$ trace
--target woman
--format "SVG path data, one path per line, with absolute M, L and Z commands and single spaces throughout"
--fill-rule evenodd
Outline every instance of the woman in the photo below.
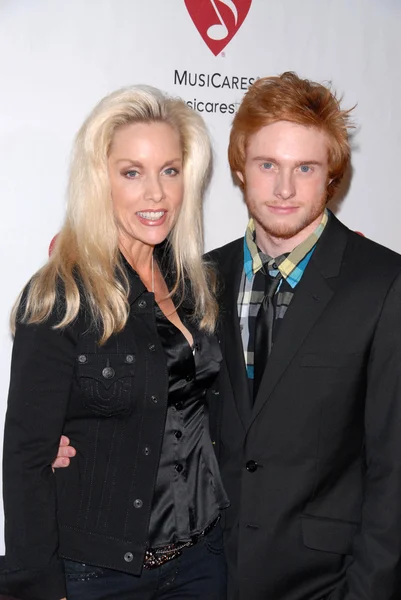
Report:
M 225 594 L 225 565 L 218 519 L 221 511 L 228 503 L 220 479 L 206 420 L 205 393 L 218 373 L 221 356 L 213 333 L 218 309 L 209 285 L 210 275 L 202 262 L 201 196 L 209 171 L 212 156 L 204 121 L 181 100 L 169 98 L 154 88 L 134 87 L 110 94 L 95 108 L 78 133 L 71 167 L 67 215 L 48 264 L 34 275 L 14 310 L 15 335 L 4 448 L 4 492 L 6 523 L 6 560 L 9 591 L 23 600 L 87 600 L 147 598 L 223 598 Z M 78 453 L 71 466 L 53 473 L 51 467 L 62 431 L 71 439 Z

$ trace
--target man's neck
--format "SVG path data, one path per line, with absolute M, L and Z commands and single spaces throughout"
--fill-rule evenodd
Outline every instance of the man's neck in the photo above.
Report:
M 265 231 L 260 224 L 255 221 L 256 244 L 261 249 L 263 253 L 273 258 L 275 258 L 283 254 L 292 252 L 293 250 L 310 236 L 322 220 L 323 212 L 309 225 L 293 236 L 289 238 L 275 237 Z

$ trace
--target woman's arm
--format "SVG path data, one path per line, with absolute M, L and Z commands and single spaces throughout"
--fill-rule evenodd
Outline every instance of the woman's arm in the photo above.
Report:
M 39 325 L 18 324 L 14 343 L 11 368 L 11 378 L 5 427 L 3 463 L 3 487 L 5 518 L 6 560 L 7 574 L 1 576 L 8 582 L 10 591 L 16 596 L 23 599 L 58 600 L 66 595 L 62 562 L 58 558 L 58 536 L 55 479 L 51 466 L 52 461 L 56 455 L 64 420 L 72 382 L 76 350 L 77 335 L 71 327 L 61 331 L 52 329 L 52 325 L 57 321 L 55 317 Z

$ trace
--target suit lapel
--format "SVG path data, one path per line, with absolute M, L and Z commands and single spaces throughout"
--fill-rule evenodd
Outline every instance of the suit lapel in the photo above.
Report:
M 233 253 L 225 257 L 220 266 L 224 281 L 224 288 L 220 298 L 220 323 L 219 330 L 221 339 L 223 356 L 225 360 L 235 402 L 240 417 L 245 429 L 249 421 L 252 407 L 245 364 L 241 333 L 239 323 L 237 302 L 243 267 L 243 255 L 242 240 L 240 240 Z
M 333 296 L 336 282 L 340 271 L 343 255 L 348 237 L 348 230 L 332 214 L 327 225 L 297 288 L 295 295 L 288 309 L 283 322 L 280 326 L 280 331 L 272 351 L 259 388 L 249 423 L 250 426 L 263 407 L 305 339 L 327 306 Z

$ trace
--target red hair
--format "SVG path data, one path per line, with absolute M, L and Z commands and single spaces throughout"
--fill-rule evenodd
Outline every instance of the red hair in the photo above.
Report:
M 229 163 L 234 176 L 238 172 L 244 174 L 247 142 L 251 136 L 265 126 L 280 121 L 287 121 L 308 127 L 313 127 L 326 133 L 328 140 L 329 183 L 327 189 L 327 200 L 332 197 L 339 184 L 350 161 L 350 149 L 348 129 L 354 126 L 350 121 L 350 113 L 353 109 L 341 110 L 340 101 L 328 87 L 298 77 L 294 72 L 286 72 L 279 76 L 260 78 L 248 90 L 233 121 L 228 152 Z

